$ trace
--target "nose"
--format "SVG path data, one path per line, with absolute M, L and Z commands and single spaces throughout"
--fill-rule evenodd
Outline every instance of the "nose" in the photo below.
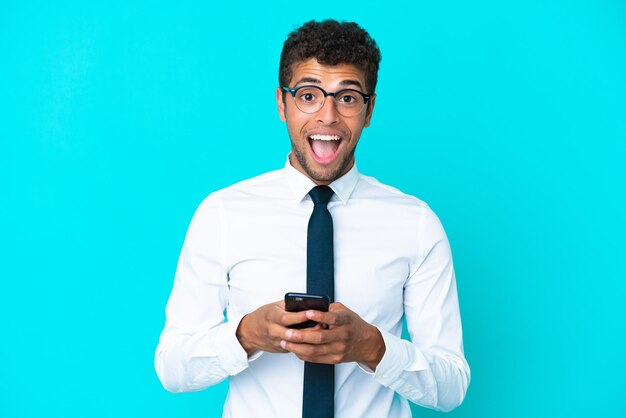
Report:
M 334 96 L 327 96 L 322 108 L 316 113 L 317 121 L 325 125 L 331 125 L 338 122 L 338 114 Z

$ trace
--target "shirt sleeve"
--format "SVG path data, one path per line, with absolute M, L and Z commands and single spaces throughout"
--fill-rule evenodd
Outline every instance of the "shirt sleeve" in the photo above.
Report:
M 404 288 L 404 311 L 411 342 L 380 329 L 386 346 L 386 351 L 374 374 L 375 379 L 383 385 L 390 388 L 418 405 L 442 411 L 449 411 L 461 404 L 465 396 L 470 380 L 470 370 L 463 353 L 462 330 L 454 270 L 449 243 L 442 226 L 435 214 L 428 208 L 422 223 L 418 239 L 420 247 L 409 277 Z
M 228 287 L 227 274 L 223 266 L 221 254 L 222 230 L 220 223 L 220 209 L 219 198 L 212 194 L 199 206 L 189 226 L 178 263 L 172 291 L 166 307 L 166 321 L 155 355 L 155 368 L 160 381 L 167 390 L 174 392 L 196 391 L 218 383 L 228 377 L 239 373 L 248 367 L 247 354 L 240 344 L 235 333 L 241 318 L 231 318 L 227 321 L 225 315 L 228 299 Z

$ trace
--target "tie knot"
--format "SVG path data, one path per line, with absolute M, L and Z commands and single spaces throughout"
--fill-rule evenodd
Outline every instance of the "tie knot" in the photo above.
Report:
M 326 186 L 317 186 L 312 188 L 309 193 L 315 205 L 322 204 L 326 205 L 330 200 L 334 192 L 330 187 Z

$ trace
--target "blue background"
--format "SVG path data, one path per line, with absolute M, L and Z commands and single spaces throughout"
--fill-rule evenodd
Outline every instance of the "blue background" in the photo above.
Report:
M 283 165 L 289 146 L 286 130 L 277 115 L 274 98 L 280 49 L 287 34 L 305 20 L 331 17 L 359 21 L 378 42 L 383 53 L 375 115 L 357 150 L 360 170 L 428 202 L 442 219 L 453 247 L 464 327 L 466 355 L 473 371 L 466 402 L 449 417 L 626 416 L 624 401 L 625 271 L 624 267 L 626 120 L 626 2 L 615 0 L 426 2 L 187 2 L 0 2 L 0 287 L 0 417 L 221 417 L 225 383 L 198 393 L 173 395 L 162 389 L 153 369 L 153 355 L 164 320 L 164 310 L 186 228 L 196 206 L 209 192 Z M 416 418 L 442 415 L 414 406 Z

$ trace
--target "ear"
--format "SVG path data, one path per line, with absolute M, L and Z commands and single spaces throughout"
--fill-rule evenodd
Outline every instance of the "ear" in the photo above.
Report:
M 369 101 L 367 109 L 364 123 L 364 127 L 368 127 L 370 124 L 374 108 L 376 96 L 375 94 L 372 94 Z
M 276 99 L 278 112 L 280 117 L 281 121 L 286 122 L 285 109 L 285 104 L 283 100 L 283 91 L 281 87 L 277 87 L 276 90 Z

